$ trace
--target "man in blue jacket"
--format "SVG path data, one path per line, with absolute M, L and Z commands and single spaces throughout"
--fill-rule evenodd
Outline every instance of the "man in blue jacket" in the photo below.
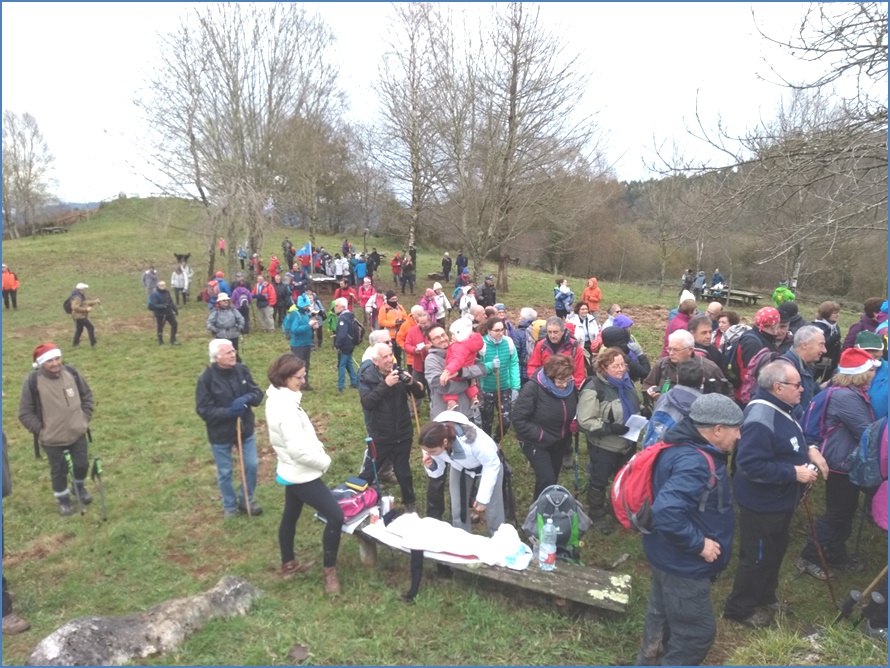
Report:
M 727 566 L 731 557 L 734 527 L 733 507 L 726 462 L 738 439 L 743 418 L 742 410 L 727 396 L 707 393 L 693 402 L 689 416 L 666 433 L 664 441 L 678 445 L 665 449 L 660 455 L 653 470 L 652 532 L 643 536 L 643 547 L 651 568 L 651 589 L 644 624 L 642 644 L 636 659 L 637 665 L 698 665 L 703 662 L 716 636 L 716 624 L 711 597 L 711 583 Z
M 815 379 L 815 369 L 813 365 L 826 353 L 824 334 L 820 328 L 810 325 L 801 328 L 794 334 L 792 348 L 782 355 L 781 359 L 786 360 L 794 366 L 800 376 L 801 390 L 799 401 L 792 404 L 791 414 L 798 421 L 802 420 L 807 407 L 815 396 L 821 389 L 819 384 Z
M 734 497 L 739 506 L 740 544 L 738 563 L 733 589 L 724 606 L 724 617 L 748 626 L 759 628 L 771 625 L 775 615 L 782 607 L 776 596 L 780 568 L 789 543 L 792 517 L 806 487 L 817 480 L 817 468 L 827 477 L 828 467 L 817 447 L 808 447 L 801 427 L 792 416 L 795 407 L 800 403 L 804 390 L 801 377 L 794 365 L 781 359 L 765 365 L 758 376 L 758 389 L 746 409 L 736 456 L 737 470 L 733 480 Z

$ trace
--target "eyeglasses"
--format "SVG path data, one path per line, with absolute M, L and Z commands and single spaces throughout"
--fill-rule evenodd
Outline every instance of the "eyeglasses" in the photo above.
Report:
M 674 347 L 669 347 L 667 348 L 668 352 L 680 352 L 687 349 L 691 348 L 691 346 L 685 346 L 683 347 L 678 347 L 680 348 Z
M 490 332 L 494 333 L 498 333 L 506 331 L 504 327 L 495 327 L 491 329 Z
M 305 379 L 307 374 L 305 372 L 301 374 L 294 374 L 292 377 L 296 378 L 300 380 L 304 380 Z
M 802 386 L 802 382 L 798 382 L 794 383 L 795 382 L 776 381 L 780 384 L 785 385 L 789 385 L 793 386 L 799 390 Z

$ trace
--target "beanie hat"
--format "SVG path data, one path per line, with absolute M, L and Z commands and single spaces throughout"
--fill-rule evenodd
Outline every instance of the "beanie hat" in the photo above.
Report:
M 50 342 L 46 342 L 35 347 L 33 354 L 33 367 L 38 368 L 43 364 L 51 360 L 62 356 L 60 349 L 54 344 Z
M 473 325 L 472 321 L 463 317 L 458 318 L 450 325 L 449 330 L 455 336 L 455 340 L 460 341 L 464 341 L 469 337 L 473 330 Z
M 618 326 L 613 325 L 603 329 L 601 333 L 602 344 L 604 348 L 617 347 L 623 352 L 627 352 L 627 345 L 630 340 L 630 334 L 624 329 Z
M 494 281 L 495 279 L 493 275 L 489 275 L 485 277 L 485 280 L 489 280 Z
M 471 284 L 467 284 L 469 285 L 464 286 L 461 288 L 466 296 L 471 290 L 474 290 L 474 286 Z
M 241 271 L 237 272 L 236 272 L 235 276 L 238 277 L 243 277 L 243 272 L 239 272 Z
M 781 320 L 781 316 L 778 310 L 773 307 L 763 307 L 756 312 L 754 319 L 754 323 L 757 328 L 760 329 L 778 324 Z
M 685 301 L 690 300 L 695 301 L 695 297 L 694 294 L 687 290 L 683 290 L 680 297 L 679 303 L 681 304 Z
M 393 298 L 397 298 L 397 293 L 393 290 L 387 290 L 385 294 L 386 300 L 390 302 Z
M 371 278 L 366 276 L 365 278 L 364 276 L 363 282 L 369 284 L 373 281 L 372 280 Z
M 523 307 L 520 311 L 520 317 L 523 319 L 533 319 L 537 318 L 537 312 L 533 308 L 529 307 Z
M 297 302 L 297 308 L 308 308 L 311 304 L 310 300 L 307 295 L 303 294 L 299 296 Z
M 714 393 L 702 395 L 692 403 L 689 414 L 690 419 L 698 426 L 711 426 L 720 425 L 732 427 L 740 426 L 744 418 L 743 412 L 733 400 L 726 396 L 719 394 Z
M 90 287 L 86 284 L 81 282 L 76 284 L 75 289 L 78 290 L 88 289 Z
M 220 271 L 218 271 L 215 273 L 215 277 L 218 278 L 223 278 L 224 276 L 224 272 Z
M 433 285 L 433 290 L 438 290 L 442 289 L 442 287 L 441 283 L 437 282 L 436 281 Z
M 465 267 L 462 271 L 462 274 L 466 274 L 469 275 L 470 273 L 469 268 Z
M 881 365 L 881 361 L 872 359 L 871 354 L 860 348 L 851 348 L 844 351 L 841 356 L 837 372 L 846 375 L 855 375 L 866 372 L 873 368 L 877 368 Z
M 873 333 L 865 330 L 858 333 L 855 339 L 855 348 L 866 350 L 873 350 L 882 351 L 884 347 L 882 337 L 876 333 Z
M 779 305 L 778 310 L 782 318 L 781 322 L 792 319 L 799 312 L 799 308 L 796 302 L 792 301 L 786 301 Z
M 613 325 L 620 328 L 624 328 L 633 326 L 634 321 L 627 316 L 622 313 L 614 317 L 613 321 Z
M 499 312 L 506 312 L 506 306 L 502 303 L 496 303 L 494 306 L 495 310 Z
M 427 288 L 425 291 L 425 295 L 427 298 L 431 298 L 434 296 L 434 292 L 432 288 Z

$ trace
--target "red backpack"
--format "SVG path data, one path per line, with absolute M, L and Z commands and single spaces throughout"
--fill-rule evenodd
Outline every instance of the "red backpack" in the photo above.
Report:
M 208 304 L 219 295 L 219 281 L 215 279 L 211 279 L 207 284 L 201 295 L 201 300 Z
M 626 528 L 645 534 L 651 533 L 652 527 L 651 507 L 654 500 L 652 479 L 657 458 L 664 449 L 678 445 L 661 441 L 636 453 L 624 467 L 615 476 L 611 492 L 611 499 L 616 519 Z M 710 479 L 706 490 L 701 499 L 699 509 L 703 510 L 709 493 L 717 483 L 715 464 L 711 455 L 699 448 L 695 448 L 707 461 L 710 473 Z
M 742 378 L 741 385 L 737 391 L 736 398 L 744 404 L 749 403 L 757 388 L 757 378 L 762 368 L 767 364 L 773 361 L 778 357 L 777 353 L 764 346 L 749 361 L 747 366 L 742 374 Z M 739 357 L 741 357 L 741 348 L 739 348 Z

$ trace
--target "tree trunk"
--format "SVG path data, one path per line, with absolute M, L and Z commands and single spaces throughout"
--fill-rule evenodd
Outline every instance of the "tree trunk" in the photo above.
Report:
M 508 267 L 505 255 L 502 250 L 498 261 L 497 284 L 497 288 L 500 293 L 505 294 L 509 294 L 508 271 Z
M 667 257 L 663 256 L 660 260 L 660 281 L 658 291 L 658 295 L 659 299 L 662 296 L 665 285 L 666 269 L 667 261 Z

